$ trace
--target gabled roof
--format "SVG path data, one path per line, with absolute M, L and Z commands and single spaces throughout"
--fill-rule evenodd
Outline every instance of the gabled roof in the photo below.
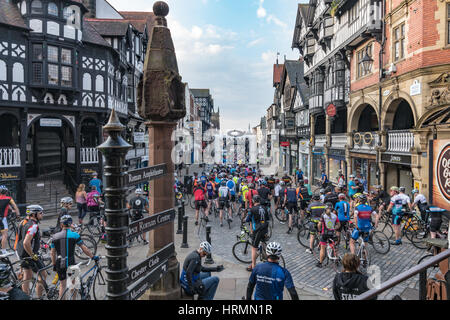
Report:
M 84 25 L 83 36 L 82 41 L 85 42 L 99 45 L 108 47 L 112 47 L 91 24 L 87 19 L 84 19 Z
M 132 23 L 133 25 L 139 32 L 143 33 L 145 29 L 145 26 L 147 26 L 147 30 L 150 30 L 155 23 L 155 16 L 153 12 L 144 12 L 124 11 L 120 11 L 119 13 L 126 19 Z
M 206 98 L 210 97 L 210 93 L 209 89 L 190 89 L 195 98 Z
M 298 3 L 298 8 L 296 20 L 296 24 L 295 26 L 293 40 L 292 44 L 292 48 L 296 48 L 297 41 L 300 35 L 301 27 L 302 22 L 305 21 L 305 26 L 306 24 L 309 5 L 310 4 L 304 3 L 300 3 L 299 5 Z
M 273 86 L 275 86 L 277 84 L 281 83 L 281 78 L 283 73 L 284 67 L 284 65 L 282 64 L 274 64 L 273 73 Z
M 0 0 L 0 24 L 3 24 L 12 26 L 24 29 L 30 30 L 26 24 L 19 11 L 17 6 L 10 0 Z
M 100 35 L 105 36 L 125 36 L 128 30 L 130 23 L 128 20 L 110 19 L 100 19 L 88 18 L 84 20 L 87 21 L 97 30 Z
M 285 72 L 283 76 L 283 85 L 284 87 L 285 78 L 289 76 L 290 83 L 292 87 L 296 87 L 297 91 L 300 95 L 303 101 L 306 102 L 309 95 L 309 89 L 304 78 L 304 64 L 303 60 L 285 60 Z

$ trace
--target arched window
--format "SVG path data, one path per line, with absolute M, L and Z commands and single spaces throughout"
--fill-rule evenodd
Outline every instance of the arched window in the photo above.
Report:
M 91 91 L 92 89 L 92 79 L 90 74 L 86 73 L 83 76 L 83 90 Z
M 53 16 L 57 16 L 59 15 L 58 12 L 58 7 L 55 3 L 51 2 L 48 5 L 48 14 Z
M 7 79 L 7 72 L 6 63 L 2 60 L 0 60 L 0 81 L 6 81 Z
M 34 14 L 42 14 L 43 12 L 43 7 L 42 2 L 38 0 L 33 0 L 31 4 L 31 13 Z
M 24 68 L 22 64 L 17 62 L 18 63 L 14 63 L 13 68 L 13 82 L 18 82 L 23 83 L 24 81 Z
M 96 78 L 96 91 L 99 92 L 103 92 L 104 90 L 104 80 L 103 76 L 99 75 L 97 75 Z

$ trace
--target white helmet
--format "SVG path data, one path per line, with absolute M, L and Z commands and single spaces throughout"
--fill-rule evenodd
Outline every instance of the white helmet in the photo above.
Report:
M 210 254 L 212 250 L 212 248 L 209 242 L 205 241 L 200 244 L 200 249 L 202 249 L 205 253 Z
M 143 190 L 139 188 L 138 187 L 135 191 L 135 194 L 140 195 L 144 194 L 143 193 Z
M 280 257 L 282 252 L 282 249 L 280 244 L 276 242 L 271 242 L 267 245 L 266 250 L 266 254 L 269 256 L 275 256 Z

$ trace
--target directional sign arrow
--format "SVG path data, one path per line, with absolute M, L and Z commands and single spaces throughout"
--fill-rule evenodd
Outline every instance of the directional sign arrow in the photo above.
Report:
M 170 209 L 160 213 L 141 219 L 129 224 L 129 229 L 127 237 L 128 241 L 129 240 L 139 235 L 166 224 L 172 221 L 174 221 L 175 217 L 175 209 Z
M 168 269 L 168 260 L 166 260 L 162 263 L 150 273 L 146 277 L 129 289 L 129 294 L 130 300 L 136 300 L 140 298 L 145 292 L 147 290 L 155 283 L 164 276 Z
M 128 187 L 131 187 L 143 183 L 145 183 L 165 175 L 167 174 L 167 164 L 162 164 L 154 166 L 133 170 L 127 172 L 127 178 L 126 183 Z

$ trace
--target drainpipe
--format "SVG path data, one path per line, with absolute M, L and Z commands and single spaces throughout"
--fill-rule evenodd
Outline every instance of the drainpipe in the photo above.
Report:
M 381 125 L 382 101 L 382 86 L 381 82 L 384 77 L 383 70 L 383 56 L 386 37 L 385 39 L 385 24 L 384 20 L 385 14 L 385 0 L 382 0 L 381 3 L 382 8 L 381 23 L 382 33 L 382 37 L 380 45 L 379 60 L 379 101 L 378 118 L 379 134 L 379 138 L 378 147 L 382 147 L 382 141 L 381 137 L 382 129 Z M 380 150 L 377 150 L 377 155 L 376 153 L 377 159 L 376 161 L 377 165 L 377 184 L 380 185 L 381 183 L 381 173 Z

